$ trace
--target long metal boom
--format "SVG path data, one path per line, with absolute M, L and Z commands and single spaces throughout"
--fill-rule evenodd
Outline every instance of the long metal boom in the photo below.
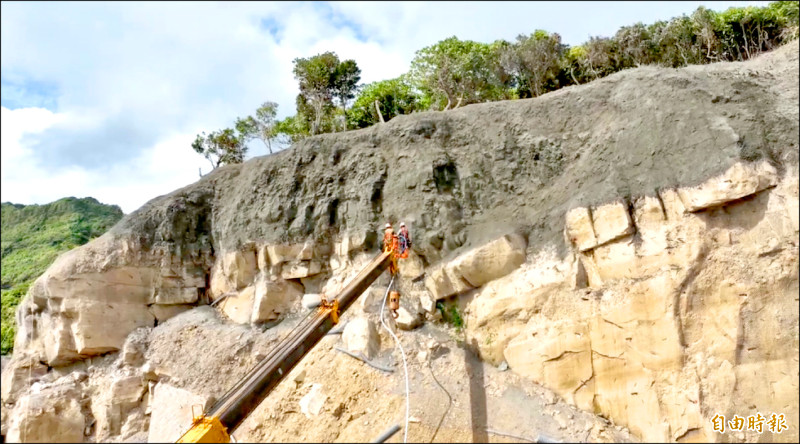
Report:
M 196 418 L 193 427 L 181 437 L 178 442 L 203 442 L 207 439 L 216 440 L 223 439 L 235 430 L 275 387 L 335 324 L 338 317 L 336 304 L 321 307 L 314 315 L 294 328 L 269 354 L 219 400 L 210 409 L 202 418 Z M 355 277 L 345 286 L 336 299 L 339 309 L 343 312 L 371 285 L 390 264 L 392 259 L 392 252 L 383 252 L 377 256 Z M 220 425 L 225 429 L 220 431 L 216 430 Z

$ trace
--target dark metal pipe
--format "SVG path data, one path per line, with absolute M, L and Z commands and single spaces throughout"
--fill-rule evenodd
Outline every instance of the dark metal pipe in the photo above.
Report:
M 401 428 L 399 424 L 395 424 L 389 428 L 371 442 L 372 443 L 382 443 L 384 442 L 400 430 Z
M 218 417 L 229 433 L 233 432 L 241 423 L 263 400 L 272 390 L 334 326 L 330 310 L 321 310 L 305 323 L 297 332 L 286 337 L 258 364 L 211 408 L 207 416 Z M 354 278 L 347 285 L 338 296 L 339 309 L 342 313 L 354 302 L 357 297 L 375 281 L 389 264 L 390 253 L 381 253 Z

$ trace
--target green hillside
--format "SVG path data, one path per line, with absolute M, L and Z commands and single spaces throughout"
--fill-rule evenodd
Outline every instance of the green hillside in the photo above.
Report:
M 122 218 L 123 214 L 119 206 L 102 204 L 93 198 L 82 198 L 68 197 L 46 205 L 26 205 L 6 203 L 0 204 L 2 224 L 1 231 L 2 248 L 0 269 L 2 294 L 2 355 L 12 352 L 15 332 L 15 312 L 17 306 L 26 293 L 30 284 L 52 264 L 59 254 L 86 243 L 90 240 L 101 235 Z

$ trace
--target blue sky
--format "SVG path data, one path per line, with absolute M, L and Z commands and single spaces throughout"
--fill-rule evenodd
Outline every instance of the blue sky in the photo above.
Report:
M 26 204 L 47 203 L 66 196 L 91 196 L 107 203 L 119 204 L 127 214 L 155 197 L 191 183 L 210 169 L 209 163 L 189 147 L 197 133 L 232 126 L 236 117 L 250 114 L 265 100 L 279 103 L 278 117 L 293 114 L 297 85 L 292 75 L 292 59 L 332 50 L 343 59 L 354 58 L 362 70 L 362 82 L 392 78 L 407 71 L 415 51 L 450 36 L 486 42 L 529 34 L 537 28 L 559 33 L 566 44 L 579 45 L 592 36 L 612 36 L 620 26 L 651 22 L 693 12 L 700 5 L 716 10 L 745 5 L 765 6 L 768 2 L 726 2 L 184 2 L 1 2 L 0 7 L 0 100 L 2 107 L 2 162 L 0 200 Z M 264 146 L 253 143 L 250 156 L 267 154 Z

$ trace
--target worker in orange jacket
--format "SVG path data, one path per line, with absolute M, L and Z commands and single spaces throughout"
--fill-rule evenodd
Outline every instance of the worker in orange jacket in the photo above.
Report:
M 385 225 L 385 229 L 383 241 L 383 251 L 391 251 L 393 244 L 394 233 L 391 225 L 392 224 L 388 223 Z

